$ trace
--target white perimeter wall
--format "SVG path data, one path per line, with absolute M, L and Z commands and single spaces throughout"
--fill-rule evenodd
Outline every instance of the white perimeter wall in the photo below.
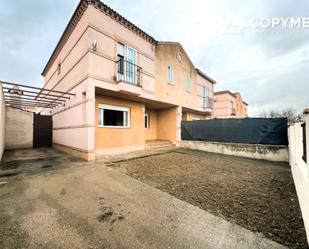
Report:
M 22 149 L 33 148 L 33 113 L 10 107 L 6 107 L 5 134 L 5 150 Z
M 5 105 L 3 93 L 2 89 L 2 85 L 0 83 L 0 161 L 1 161 L 3 154 L 4 150 L 5 136 Z
M 288 147 L 286 146 L 267 145 L 255 144 L 249 144 L 227 143 L 214 142 L 200 141 L 182 141 L 178 143 L 178 147 L 180 147 L 198 150 L 214 153 L 219 153 L 229 155 L 258 159 L 284 162 L 288 162 Z
M 303 132 L 301 126 L 302 122 L 295 123 L 289 127 L 288 131 L 289 137 L 289 146 L 290 164 L 295 185 L 301 209 L 305 227 L 307 235 L 308 245 L 309 243 L 309 162 L 309 115 L 305 115 L 306 128 L 306 132 L 307 142 L 306 140 L 307 148 L 307 163 L 302 159 L 303 151 Z

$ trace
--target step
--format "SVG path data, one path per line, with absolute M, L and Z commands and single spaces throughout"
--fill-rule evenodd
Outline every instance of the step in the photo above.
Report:
M 152 145 L 155 144 L 160 144 L 173 143 L 171 141 L 165 140 L 155 140 L 153 141 L 146 141 L 146 144 Z
M 168 141 L 164 141 L 166 142 L 153 143 L 149 144 L 150 143 L 146 143 L 146 149 L 151 150 L 166 149 L 170 149 L 175 148 L 175 146 L 172 142 Z
M 165 143 L 167 144 L 162 144 L 150 145 L 146 145 L 147 147 L 154 148 L 164 147 L 168 146 L 172 146 L 175 144 L 171 143 Z

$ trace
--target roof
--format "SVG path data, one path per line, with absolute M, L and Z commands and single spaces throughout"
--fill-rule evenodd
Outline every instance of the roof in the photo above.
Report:
M 235 96 L 233 93 L 228 90 L 224 90 L 222 91 L 214 92 L 215 95 L 223 94 L 227 93 L 231 95 Z
M 175 46 L 179 46 L 181 48 L 188 58 L 193 67 L 194 68 L 195 68 L 196 72 L 201 76 L 210 82 L 214 84 L 216 84 L 216 81 L 210 77 L 205 73 L 200 70 L 201 69 L 196 68 L 195 67 L 189 56 L 188 55 L 186 51 L 181 44 L 182 43 L 177 42 L 165 41 L 158 41 L 157 44 L 160 45 Z
M 222 91 L 214 92 L 214 95 L 224 94 L 227 93 L 235 97 L 237 96 L 235 95 L 239 95 L 242 101 L 245 105 L 247 105 L 249 104 L 245 102 L 241 97 L 240 93 L 238 92 L 232 93 L 232 92 L 228 90 L 224 90 Z
M 196 68 L 198 74 L 205 78 L 207 80 L 214 84 L 216 84 L 216 81 L 210 77 L 200 70 L 201 69 Z
M 80 0 L 80 1 L 64 31 L 53 52 L 41 74 L 45 75 L 46 72 L 50 67 L 52 63 L 57 56 L 74 29 L 86 10 L 89 5 L 92 5 L 99 10 L 130 30 L 143 38 L 151 43 L 156 43 L 156 40 L 151 36 L 139 28 L 122 16 L 117 12 L 98 0 Z
M 53 62 L 60 52 L 62 48 L 70 36 L 89 5 L 92 5 L 99 10 L 130 30 L 149 42 L 154 44 L 165 45 L 169 45 L 180 46 L 187 56 L 199 75 L 214 84 L 217 82 L 200 70 L 194 67 L 194 65 L 190 59 L 190 58 L 183 47 L 179 42 L 157 41 L 150 35 L 145 32 L 139 28 L 122 16 L 117 12 L 99 0 L 80 0 L 80 1 L 64 31 L 53 52 L 41 74 L 44 76 L 47 70 L 49 69 Z

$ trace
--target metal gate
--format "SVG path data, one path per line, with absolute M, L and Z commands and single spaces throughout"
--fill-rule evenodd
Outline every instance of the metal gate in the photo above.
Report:
M 52 116 L 34 114 L 33 121 L 33 146 L 34 148 L 41 147 L 48 147 L 52 146 Z

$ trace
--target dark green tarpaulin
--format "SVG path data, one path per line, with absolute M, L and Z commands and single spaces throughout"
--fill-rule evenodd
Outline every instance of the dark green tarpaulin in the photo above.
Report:
M 182 121 L 181 130 L 181 134 L 182 140 L 205 141 L 225 142 L 232 143 L 260 144 L 279 145 L 288 145 L 287 126 L 288 122 L 286 118 L 246 118 L 244 119 L 220 119 L 206 120 L 186 121 Z

